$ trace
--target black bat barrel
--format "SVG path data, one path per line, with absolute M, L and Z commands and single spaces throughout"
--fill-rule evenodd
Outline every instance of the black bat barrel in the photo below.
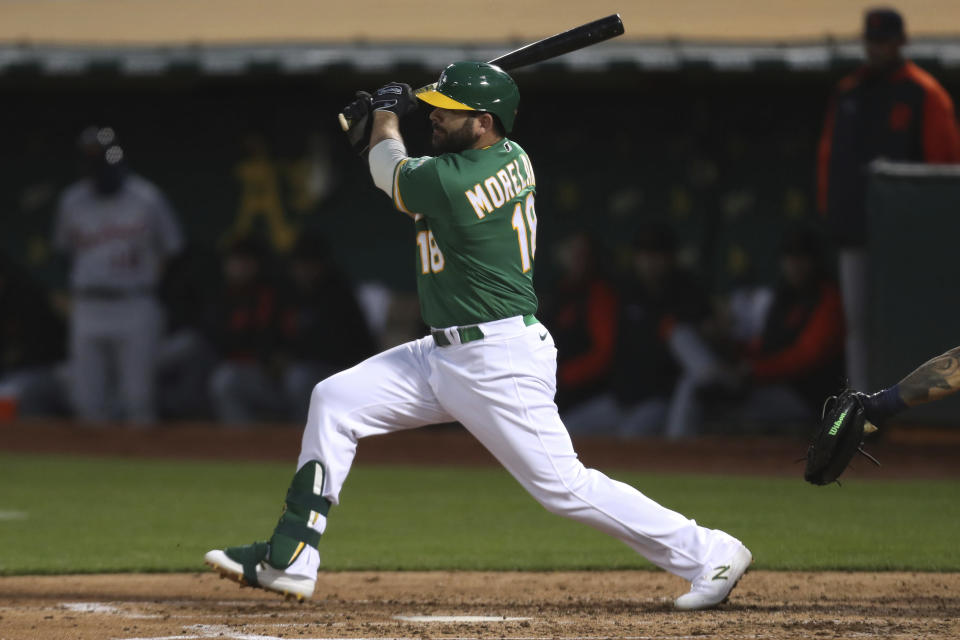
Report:
M 624 33 L 624 27 L 619 14 L 613 14 L 530 44 L 489 61 L 505 70 L 509 70 L 541 62 L 615 37 Z

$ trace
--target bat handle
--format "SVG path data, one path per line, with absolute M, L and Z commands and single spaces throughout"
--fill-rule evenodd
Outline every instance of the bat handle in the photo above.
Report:
M 341 127 L 344 132 L 348 132 L 350 128 L 350 124 L 346 118 L 343 113 L 338 113 L 338 119 Z

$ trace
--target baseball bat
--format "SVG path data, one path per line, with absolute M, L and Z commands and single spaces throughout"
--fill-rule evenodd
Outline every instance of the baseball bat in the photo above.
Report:
M 619 14 L 614 14 L 568 30 L 530 44 L 498 57 L 487 62 L 496 65 L 507 71 L 544 61 L 615 37 L 624 33 L 624 27 Z
M 620 35 L 624 33 L 624 27 L 619 14 L 613 14 L 603 18 L 584 24 L 527 45 L 488 61 L 489 64 L 494 64 L 508 71 L 554 58 L 567 53 L 596 44 Z M 341 112 L 338 116 L 341 127 L 344 131 L 350 130 L 350 123 Z

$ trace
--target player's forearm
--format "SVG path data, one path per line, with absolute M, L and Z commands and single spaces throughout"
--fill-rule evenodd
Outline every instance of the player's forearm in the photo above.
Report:
M 371 149 L 379 143 L 387 139 L 393 139 L 404 142 L 400 131 L 399 119 L 397 115 L 389 111 L 381 110 L 372 112 L 373 119 L 373 123 L 371 131 L 370 146 Z
M 960 389 L 960 347 L 955 347 L 947 352 L 929 360 L 903 379 L 898 384 L 869 395 L 863 396 L 862 401 L 868 419 L 877 424 L 909 407 L 929 402 L 954 393 Z
M 960 347 L 956 347 L 946 352 L 929 360 L 898 383 L 900 397 L 907 406 L 912 406 L 932 401 L 951 394 L 960 390 Z

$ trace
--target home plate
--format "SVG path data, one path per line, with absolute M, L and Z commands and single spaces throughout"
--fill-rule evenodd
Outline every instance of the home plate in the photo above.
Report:
M 429 615 L 407 616 L 398 615 L 393 617 L 396 620 L 411 622 L 428 622 L 451 623 L 475 623 L 498 622 L 523 621 L 532 619 L 528 617 L 479 616 L 463 615 Z

